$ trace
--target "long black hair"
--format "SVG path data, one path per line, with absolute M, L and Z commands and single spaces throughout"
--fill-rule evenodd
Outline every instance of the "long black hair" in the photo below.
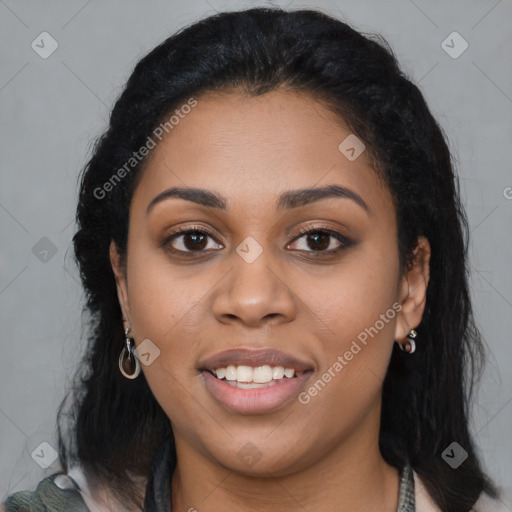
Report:
M 288 11 L 275 7 L 218 13 L 183 29 L 152 50 L 136 66 L 111 113 L 109 127 L 96 143 L 93 154 L 83 171 L 76 218 L 78 226 L 73 242 L 85 292 L 89 326 L 87 347 L 72 390 L 70 411 L 62 401 L 58 418 L 59 450 L 63 467 L 78 459 L 91 482 L 106 483 L 121 501 L 142 507 L 141 489 L 131 482 L 130 476 L 151 479 L 151 463 L 160 444 L 172 432 L 169 419 L 155 399 L 143 374 L 134 380 L 125 379 L 118 370 L 118 358 L 124 342 L 123 322 L 109 257 L 109 243 L 114 240 L 123 257 L 126 253 L 130 201 L 146 160 L 132 160 L 162 124 L 171 130 L 168 120 L 175 110 L 206 93 L 240 91 L 249 95 L 260 95 L 278 88 L 306 92 L 333 111 L 364 142 L 376 173 L 391 191 L 397 216 L 399 253 L 403 270 L 409 265 L 419 235 L 427 237 L 432 249 L 426 307 L 418 332 L 418 347 L 414 357 L 400 351 L 395 344 L 383 388 L 380 449 L 385 460 L 400 470 L 408 460 L 442 510 L 468 511 L 483 491 L 495 496 L 495 488 L 483 471 L 467 424 L 473 385 L 482 371 L 483 345 L 473 319 L 468 283 L 467 247 L 469 226 L 459 198 L 458 183 L 444 132 L 433 117 L 418 87 L 402 72 L 388 43 L 378 34 L 362 34 L 345 23 L 317 10 Z M 455 471 L 443 459 L 442 452 L 455 440 L 469 455 Z

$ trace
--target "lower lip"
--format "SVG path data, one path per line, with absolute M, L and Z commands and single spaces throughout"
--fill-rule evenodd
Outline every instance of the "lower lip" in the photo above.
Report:
M 264 388 L 244 389 L 236 388 L 217 378 L 207 371 L 201 371 L 206 387 L 211 394 L 226 408 L 231 411 L 241 414 L 259 414 L 271 412 L 283 406 L 294 397 L 298 395 L 308 379 L 312 375 L 312 371 L 306 371 L 301 376 L 288 379 L 284 378 L 279 382 L 271 386 Z

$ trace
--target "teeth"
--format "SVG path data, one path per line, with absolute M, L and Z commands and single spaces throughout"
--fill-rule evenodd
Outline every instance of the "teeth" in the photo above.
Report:
M 284 370 L 284 376 L 288 378 L 292 378 L 295 372 L 293 369 L 287 369 L 289 368 L 285 369 Z
M 226 372 L 226 376 L 225 376 L 228 381 L 232 381 L 236 380 L 237 376 L 237 372 L 236 367 L 231 365 L 232 366 L 228 366 L 225 370 Z
M 291 368 L 285 368 L 281 366 L 272 367 L 268 365 L 253 367 L 245 365 L 236 366 L 232 365 L 227 367 L 215 369 L 213 373 L 220 379 L 225 379 L 235 387 L 249 388 L 239 383 L 251 383 L 250 388 L 257 387 L 267 387 L 265 386 L 258 386 L 258 384 L 264 385 L 280 379 L 287 378 L 300 377 L 304 372 L 297 372 Z
M 255 383 L 266 383 L 270 382 L 273 378 L 273 370 L 270 366 L 266 365 L 265 366 L 261 366 L 254 368 L 253 373 L 252 381 Z
M 217 377 L 217 378 L 222 379 L 226 377 L 226 373 L 227 373 L 225 368 L 220 368 L 216 370 L 215 373 Z
M 274 367 L 273 370 L 273 378 L 276 379 L 282 379 L 284 376 L 284 368 L 279 366 L 280 367 Z
M 236 380 L 239 382 L 252 382 L 253 380 L 253 371 L 252 367 L 248 366 L 244 366 L 242 365 L 237 367 L 236 374 Z
M 235 381 L 228 381 L 227 383 L 233 387 L 236 387 L 242 389 L 246 389 L 265 388 L 276 384 L 275 382 L 271 382 L 263 384 L 264 383 L 246 383 Z

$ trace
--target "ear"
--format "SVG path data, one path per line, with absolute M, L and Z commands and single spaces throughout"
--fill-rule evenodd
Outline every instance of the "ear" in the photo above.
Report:
M 414 251 L 414 259 L 410 266 L 405 272 L 401 279 L 399 287 L 399 301 L 402 307 L 401 311 L 397 314 L 397 321 L 395 329 L 395 340 L 399 342 L 404 341 L 411 329 L 417 327 L 421 321 L 425 307 L 427 290 L 430 274 L 430 262 L 431 248 L 429 242 L 424 236 L 418 237 L 417 245 Z
M 130 320 L 130 311 L 128 297 L 128 289 L 125 269 L 121 263 L 121 258 L 115 242 L 111 239 L 110 248 L 110 260 L 116 282 L 118 299 L 119 301 L 123 316 L 124 327 L 131 325 Z

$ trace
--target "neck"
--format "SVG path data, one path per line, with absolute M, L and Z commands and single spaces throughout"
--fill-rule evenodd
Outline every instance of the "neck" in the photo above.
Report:
M 257 476 L 244 474 L 228 468 L 200 453 L 183 438 L 175 434 L 177 454 L 177 465 L 172 477 L 172 510 L 185 511 L 216 512 L 220 510 L 275 512 L 285 510 L 292 512 L 303 512 L 310 509 L 319 512 L 336 510 L 352 512 L 374 510 L 385 512 L 396 512 L 398 503 L 399 473 L 397 469 L 387 464 L 382 457 L 378 448 L 378 428 L 375 436 L 369 436 L 367 428 L 360 428 L 355 434 L 333 446 L 326 446 L 323 454 L 314 446 L 309 456 L 314 462 L 294 471 L 281 471 L 279 476 L 264 470 Z

